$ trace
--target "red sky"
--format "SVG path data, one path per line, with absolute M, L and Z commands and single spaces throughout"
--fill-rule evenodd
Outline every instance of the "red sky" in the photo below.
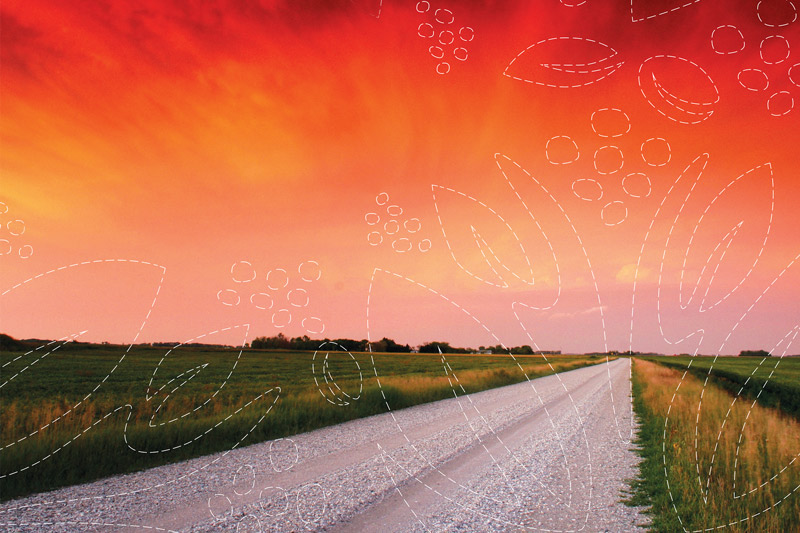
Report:
M 800 252 L 797 225 L 800 105 L 800 23 L 787 2 L 717 2 L 705 0 L 674 11 L 670 1 L 629 3 L 536 1 L 529 2 L 380 0 L 223 2 L 49 2 L 5 0 L 0 7 L 0 145 L 1 252 L 2 330 L 17 337 L 57 338 L 85 331 L 82 339 L 120 342 L 191 339 L 219 329 L 249 322 L 251 336 L 275 334 L 394 339 L 415 344 L 439 338 L 462 346 L 502 342 L 569 351 L 620 349 L 713 353 L 775 347 L 798 323 L 798 266 L 784 270 Z M 239 330 L 215 336 L 222 342 L 241 342 Z

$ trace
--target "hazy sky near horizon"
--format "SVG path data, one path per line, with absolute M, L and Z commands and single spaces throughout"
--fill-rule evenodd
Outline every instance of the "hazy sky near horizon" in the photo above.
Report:
M 724 2 L 705 0 L 678 9 L 684 2 L 381 0 L 221 2 L 52 2 L 7 0 L 0 5 L 0 264 L 0 330 L 16 337 L 60 338 L 78 334 L 85 340 L 243 342 L 241 324 L 249 324 L 248 337 L 278 334 L 381 339 L 384 335 L 412 345 L 437 339 L 472 346 L 501 343 L 580 352 L 629 349 L 670 353 L 736 353 L 744 348 L 790 352 L 800 319 L 798 203 L 800 199 L 800 25 L 794 5 L 781 0 Z

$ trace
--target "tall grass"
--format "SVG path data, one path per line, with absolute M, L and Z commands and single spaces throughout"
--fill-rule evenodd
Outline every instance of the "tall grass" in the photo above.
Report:
M 637 443 L 643 461 L 640 466 L 640 476 L 634 481 L 632 503 L 638 505 L 651 505 L 652 531 L 713 531 L 721 529 L 737 532 L 795 532 L 800 530 L 800 422 L 777 410 L 754 405 L 751 401 L 736 400 L 730 393 L 711 384 L 703 388 L 703 382 L 690 374 L 643 360 L 635 360 L 633 371 L 634 408 L 641 422 Z
M 715 384 L 736 395 L 740 395 L 752 399 L 757 399 L 762 406 L 776 407 L 800 420 L 800 358 L 794 357 L 715 357 L 683 357 L 667 357 L 647 358 L 663 365 L 681 370 L 687 369 L 698 378 L 705 380 L 707 376 L 714 380 Z
M 86 395 L 117 361 L 119 354 L 99 351 L 53 354 L 36 366 L 40 373 L 22 372 L 0 392 L 0 498 L 6 499 L 120 473 L 128 472 L 285 436 L 380 413 L 391 410 L 451 397 L 455 395 L 439 355 L 332 353 L 323 366 L 321 355 L 304 352 L 246 352 L 238 359 L 238 351 L 189 349 L 174 352 L 162 362 L 163 351 L 142 348 L 131 352 L 103 386 L 85 400 Z M 447 356 L 447 361 L 468 393 L 522 381 L 526 378 L 511 357 Z M 605 357 L 551 357 L 553 370 L 562 371 L 605 361 Z M 517 357 L 527 375 L 532 378 L 554 372 L 542 357 Z M 26 364 L 22 359 L 3 370 L 9 375 Z M 372 367 L 373 358 L 382 383 L 379 387 Z M 161 364 L 152 384 L 153 368 Z M 228 377 L 236 360 L 235 372 Z

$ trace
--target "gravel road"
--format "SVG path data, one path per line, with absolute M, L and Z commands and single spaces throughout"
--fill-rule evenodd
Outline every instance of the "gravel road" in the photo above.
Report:
M 193 460 L 0 504 L 0 527 L 10 531 L 315 531 L 634 531 L 647 520 L 639 511 L 620 503 L 628 479 L 635 475 L 636 458 L 629 443 L 632 429 L 628 359 L 615 361 L 471 395 L 462 395 L 454 382 L 455 398 L 358 420 L 332 427 Z

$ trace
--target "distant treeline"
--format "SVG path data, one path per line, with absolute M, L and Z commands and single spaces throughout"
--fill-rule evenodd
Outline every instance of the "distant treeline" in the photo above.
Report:
M 511 353 L 517 355 L 560 354 L 560 351 L 538 351 L 527 345 L 510 348 L 505 348 L 500 345 L 486 347 L 482 346 L 478 349 L 452 346 L 447 342 L 439 341 L 428 342 L 417 347 L 412 347 L 407 344 L 400 344 L 393 340 L 385 337 L 378 341 L 369 342 L 366 338 L 361 340 L 345 339 L 312 339 L 307 336 L 289 338 L 280 333 L 276 336 L 268 337 L 257 337 L 250 343 L 250 347 L 254 349 L 309 350 L 317 350 L 326 343 L 334 343 L 351 352 L 364 352 L 369 351 L 378 352 L 401 353 L 417 352 L 422 353 L 453 353 L 472 354 L 476 353 L 495 354 Z
M 394 340 L 386 338 L 370 343 L 365 339 L 360 340 L 346 339 L 312 339 L 307 336 L 289 338 L 280 333 L 276 336 L 270 337 L 256 337 L 250 344 L 250 348 L 256 349 L 308 350 L 306 351 L 316 350 L 326 343 L 336 343 L 347 351 L 356 352 L 370 351 L 369 344 L 373 352 L 403 352 L 407 353 L 412 351 L 411 346 L 398 344 Z
M 421 353 L 486 354 L 541 355 L 561 355 L 561 350 L 534 350 L 530 345 L 525 345 L 508 348 L 501 345 L 489 346 L 481 346 L 477 349 L 451 346 L 448 342 L 438 341 L 428 342 L 416 347 L 400 343 L 385 337 L 378 341 L 346 339 L 312 339 L 307 336 L 290 338 L 280 333 L 276 336 L 268 337 L 264 336 L 255 338 L 248 347 L 255 349 L 313 351 L 317 350 L 326 343 L 335 343 L 350 352 L 377 352 L 402 353 L 417 352 Z M 91 343 L 72 340 L 66 342 L 38 339 L 28 339 L 18 340 L 6 334 L 0 333 L 0 351 L 8 352 L 27 351 L 33 350 L 47 344 L 54 344 L 56 349 L 62 350 L 91 349 L 113 346 L 128 346 L 107 343 Z M 166 342 L 153 342 L 135 345 L 139 347 L 173 348 L 179 346 L 193 348 L 236 348 L 231 346 L 215 344 Z M 591 352 L 583 354 L 590 356 L 658 356 L 663 354 L 633 351 L 612 351 L 605 352 Z M 743 350 L 738 355 L 742 357 L 770 357 L 770 352 L 763 350 Z M 680 354 L 686 356 L 691 354 Z
M 772 354 L 764 350 L 744 350 L 740 352 L 739 356 L 744 357 L 768 357 Z

